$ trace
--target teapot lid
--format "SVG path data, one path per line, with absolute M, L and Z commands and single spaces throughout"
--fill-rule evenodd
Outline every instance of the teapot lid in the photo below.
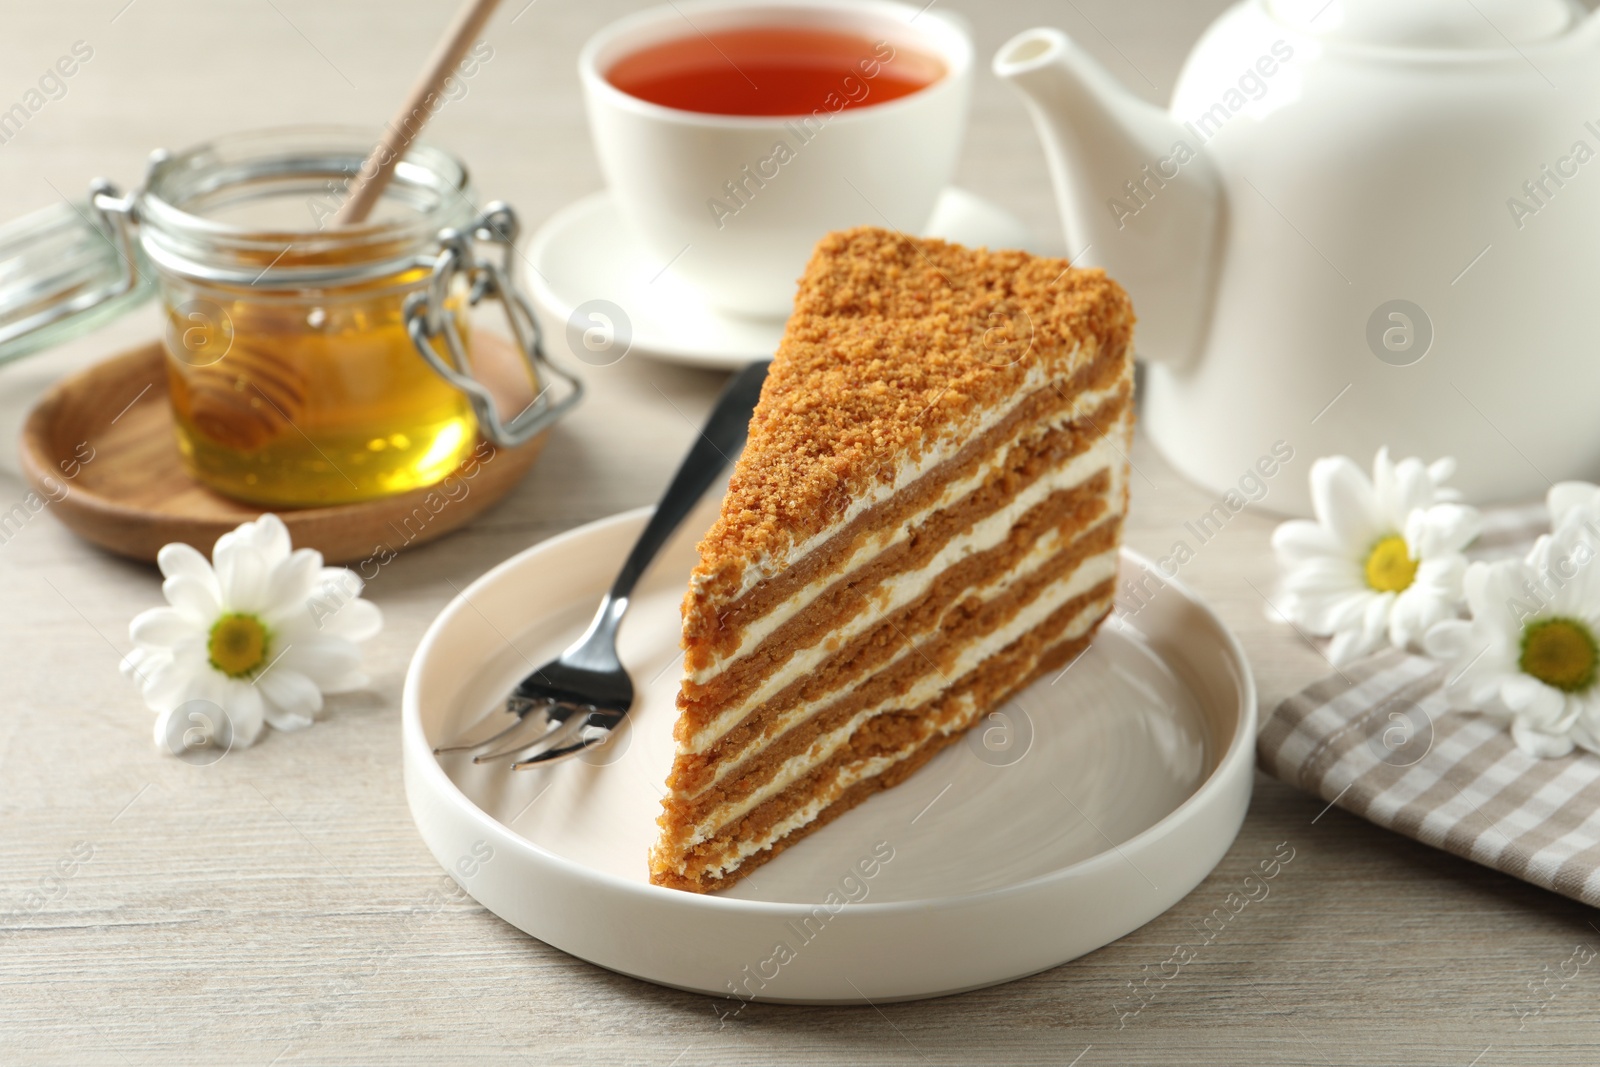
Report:
M 1497 50 L 1553 39 L 1572 29 L 1586 12 L 1569 0 L 1325 0 L 1263 0 L 1274 18 L 1304 33 L 1332 41 L 1354 44 L 1445 50 Z

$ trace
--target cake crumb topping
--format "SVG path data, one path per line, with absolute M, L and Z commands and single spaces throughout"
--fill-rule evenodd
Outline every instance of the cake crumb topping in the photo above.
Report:
M 865 227 L 828 235 L 818 244 L 800 282 L 795 308 L 766 380 L 719 519 L 704 538 L 685 607 L 685 643 L 737 592 L 749 567 L 777 569 L 791 548 L 836 525 L 854 500 L 893 482 L 899 470 L 973 426 L 985 411 L 1013 403 L 1031 372 L 1062 383 L 1106 346 L 1127 346 L 1134 318 L 1126 293 L 1099 269 L 1072 269 L 1066 261 L 1014 251 L 974 250 L 936 239 L 912 239 L 885 229 Z

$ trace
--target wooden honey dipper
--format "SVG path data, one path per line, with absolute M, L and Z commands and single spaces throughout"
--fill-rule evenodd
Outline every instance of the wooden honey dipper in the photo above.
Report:
M 482 31 L 498 4 L 498 0 L 467 0 L 439 43 L 424 70 L 356 176 L 352 179 L 349 195 L 334 218 L 335 225 L 354 225 L 364 220 L 377 203 L 409 145 L 435 110 L 429 101 L 443 98 L 445 81 L 457 67 Z
M 219 362 L 191 367 L 181 375 L 189 394 L 188 420 L 196 431 L 215 443 L 240 451 L 254 451 L 276 440 L 285 430 L 291 429 L 307 402 L 307 387 L 299 372 L 281 358 L 236 343 Z
M 267 444 L 294 426 L 307 401 L 309 390 L 297 369 L 268 350 L 236 343 L 221 360 L 202 366 L 191 365 L 183 374 L 190 396 L 189 418 L 196 430 L 220 445 L 250 452 Z M 466 0 L 403 103 L 358 172 L 349 181 L 347 197 L 332 221 L 336 227 L 354 226 L 364 222 L 382 196 L 406 150 L 434 112 L 436 100 L 443 98 L 445 85 L 496 9 L 500 0 Z

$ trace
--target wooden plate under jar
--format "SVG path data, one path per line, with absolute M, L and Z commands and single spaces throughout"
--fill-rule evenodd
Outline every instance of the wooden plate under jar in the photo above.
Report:
M 186 474 L 176 445 L 161 342 L 153 342 L 115 356 L 58 383 L 30 412 L 23 429 L 20 457 L 25 477 L 39 497 L 52 501 L 47 509 L 78 535 L 112 552 L 150 562 L 166 542 L 186 542 L 208 555 L 219 536 L 266 510 L 225 498 L 197 484 Z M 547 433 L 514 450 L 484 443 L 443 483 L 378 500 L 334 506 L 276 510 L 288 527 L 295 546 L 318 549 L 329 563 L 350 563 L 427 543 L 467 523 L 503 498 L 532 466 L 544 444 Z M 507 417 L 522 409 L 533 395 L 513 344 L 480 331 L 473 335 L 474 368 Z

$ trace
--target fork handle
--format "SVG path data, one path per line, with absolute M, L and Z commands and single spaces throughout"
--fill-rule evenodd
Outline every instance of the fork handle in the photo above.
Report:
M 608 600 L 625 600 L 656 555 L 743 445 L 748 432 L 749 423 L 770 364 L 769 360 L 750 364 L 732 378 L 716 402 L 701 432 L 677 471 L 611 587 Z

